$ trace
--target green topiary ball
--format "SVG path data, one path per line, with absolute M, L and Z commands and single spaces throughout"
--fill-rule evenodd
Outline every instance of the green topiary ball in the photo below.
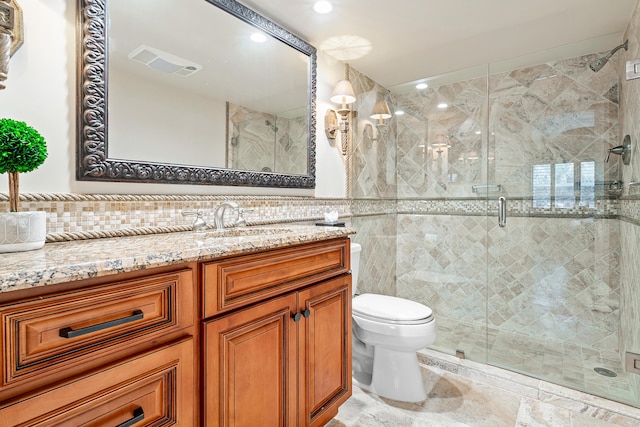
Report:
M 5 118 L 0 119 L 0 173 L 29 172 L 34 170 L 40 166 L 45 160 L 48 154 L 45 140 L 37 131 L 23 122 Z

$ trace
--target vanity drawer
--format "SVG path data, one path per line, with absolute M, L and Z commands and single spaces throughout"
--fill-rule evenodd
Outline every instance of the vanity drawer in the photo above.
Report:
M 23 300 L 0 306 L 0 318 L 2 322 L 2 383 L 0 389 L 0 400 L 7 396 L 4 389 L 41 378 L 45 382 L 68 377 L 83 370 L 149 348 L 160 339 L 166 340 L 176 336 L 185 328 L 194 325 L 194 275 L 191 267 L 172 272 L 152 275 L 137 279 L 116 282 Z
M 130 426 L 155 425 L 175 425 L 191 427 L 197 424 L 194 400 L 198 390 L 193 387 L 194 380 L 193 359 L 196 352 L 193 337 L 110 366 L 81 378 L 40 393 L 24 397 L 14 402 L 0 404 L 0 424 L 15 426 L 102 426 L 106 425 L 115 426 L 128 422 Z
M 203 309 L 205 318 L 297 288 L 348 272 L 350 267 L 350 247 L 348 238 L 342 238 L 236 257 L 216 262 L 204 263 L 203 268 Z

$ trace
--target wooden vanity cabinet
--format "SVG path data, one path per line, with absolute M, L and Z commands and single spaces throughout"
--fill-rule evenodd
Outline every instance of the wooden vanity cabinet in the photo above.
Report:
M 131 425 L 179 425 L 191 427 L 198 424 L 197 397 L 199 393 L 196 379 L 198 344 L 197 263 L 49 286 L 40 288 L 41 293 L 31 296 L 34 291 L 6 293 L 0 306 L 1 331 L 2 337 L 0 382 L 0 426 L 37 425 Z
M 338 408 L 351 394 L 351 276 L 349 272 L 349 239 L 333 240 L 264 253 L 260 257 L 244 256 L 205 265 L 203 270 L 205 301 L 207 293 L 217 291 L 216 304 L 209 301 L 208 309 L 222 313 L 205 319 L 203 330 L 203 421 L 206 426 L 322 426 L 337 414 Z M 256 300 L 256 295 L 266 295 L 270 298 Z M 227 297 L 235 293 L 241 301 Z
M 237 256 L 194 262 L 0 294 L 0 426 L 183 426 L 322 426 L 337 414 L 338 408 L 351 394 L 351 285 L 349 240 L 345 237 Z

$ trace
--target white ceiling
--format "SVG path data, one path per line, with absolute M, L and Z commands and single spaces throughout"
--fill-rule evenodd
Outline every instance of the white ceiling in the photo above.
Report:
M 403 83 L 488 63 L 502 63 L 504 67 L 538 63 L 611 49 L 622 42 L 623 34 L 638 0 L 399 0 L 393 1 L 371 0 L 332 0 L 334 10 L 325 16 L 313 12 L 313 0 L 241 0 L 245 5 L 265 15 L 275 22 L 306 40 L 320 50 L 326 41 L 337 36 L 350 36 L 349 41 L 361 37 L 370 43 L 370 51 L 364 56 L 346 61 L 358 70 L 389 88 Z M 344 49 L 343 54 L 367 49 Z

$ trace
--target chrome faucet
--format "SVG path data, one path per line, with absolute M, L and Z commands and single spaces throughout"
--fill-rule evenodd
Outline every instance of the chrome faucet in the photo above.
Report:
M 233 225 L 237 227 L 242 226 L 246 226 L 246 221 L 243 215 L 244 210 L 237 203 L 230 201 L 226 201 L 216 208 L 215 215 L 216 230 L 224 230 L 224 213 L 227 208 L 233 209 L 236 214 L 236 219 L 233 224 Z
M 207 230 L 208 226 L 203 217 L 203 212 L 200 210 L 193 211 L 191 210 L 184 210 L 180 212 L 184 216 L 197 216 L 192 226 L 192 231 L 198 232 L 202 232 Z

